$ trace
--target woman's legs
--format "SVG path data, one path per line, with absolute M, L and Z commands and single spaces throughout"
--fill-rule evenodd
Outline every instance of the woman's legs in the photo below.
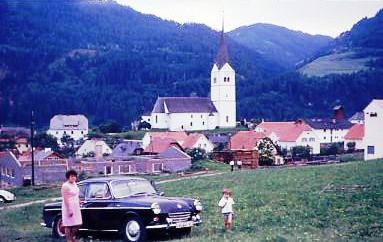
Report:
M 81 226 L 67 226 L 69 227 L 65 227 L 65 233 L 67 242 L 75 242 L 76 240 L 76 236 L 78 231 L 80 227 Z

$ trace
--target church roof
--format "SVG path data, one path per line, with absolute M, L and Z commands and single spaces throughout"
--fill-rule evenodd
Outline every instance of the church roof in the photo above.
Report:
M 224 30 L 222 29 L 220 41 L 218 52 L 216 56 L 215 63 L 217 65 L 218 69 L 221 69 L 225 64 L 229 62 L 229 59 L 227 46 L 224 35 Z
M 158 97 L 153 109 L 151 113 L 165 113 L 165 106 L 170 113 L 213 113 L 218 111 L 212 101 L 208 98 L 202 97 Z

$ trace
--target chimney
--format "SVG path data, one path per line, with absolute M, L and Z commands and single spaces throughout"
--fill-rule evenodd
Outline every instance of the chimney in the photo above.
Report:
M 336 106 L 332 109 L 334 110 L 333 119 L 335 122 L 339 121 L 344 120 L 344 114 L 343 107 L 340 105 Z

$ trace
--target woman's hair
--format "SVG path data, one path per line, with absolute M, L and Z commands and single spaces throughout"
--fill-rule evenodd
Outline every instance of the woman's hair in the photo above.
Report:
M 68 178 L 72 175 L 77 177 L 77 172 L 75 170 L 71 169 L 72 170 L 68 170 L 65 175 L 66 179 L 70 179 Z

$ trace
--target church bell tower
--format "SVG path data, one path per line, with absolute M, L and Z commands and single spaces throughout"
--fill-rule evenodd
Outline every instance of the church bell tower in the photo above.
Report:
M 215 59 L 215 62 L 211 71 L 211 99 L 213 103 L 217 109 L 218 113 L 218 126 L 221 128 L 228 128 L 236 126 L 236 100 L 235 71 L 229 63 L 229 59 L 227 47 L 224 34 L 224 26 L 222 26 L 222 31 L 220 35 L 220 42 L 218 52 Z

